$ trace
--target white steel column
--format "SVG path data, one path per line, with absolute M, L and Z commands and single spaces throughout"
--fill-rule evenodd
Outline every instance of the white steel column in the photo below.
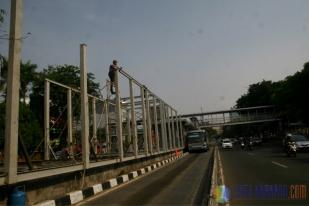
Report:
M 156 147 L 156 152 L 159 152 L 160 151 L 159 142 L 159 134 L 158 127 L 157 112 L 157 105 L 155 96 L 153 96 L 153 104 L 154 120 L 155 131 Z
M 67 136 L 67 142 L 69 150 L 69 152 L 70 158 L 73 154 L 73 146 L 72 148 L 73 141 L 72 124 L 72 91 L 73 90 L 69 89 L 67 91 L 67 129 L 68 127 Z
M 85 169 L 89 167 L 89 115 L 88 104 L 87 83 L 87 45 L 85 44 L 81 44 L 80 47 L 80 68 L 81 76 L 80 74 L 81 94 L 81 111 L 82 119 L 81 117 L 82 123 L 82 129 L 81 127 L 82 135 L 82 156 Z
M 137 157 L 138 153 L 137 136 L 137 129 L 136 122 L 135 109 L 134 96 L 133 87 L 133 83 L 132 79 L 129 80 L 130 94 L 131 111 L 131 120 L 132 132 L 133 144 L 134 156 Z
M 152 128 L 150 108 L 149 99 L 149 93 L 146 89 L 145 93 L 146 99 L 146 109 L 147 117 L 146 115 L 147 119 L 147 132 L 148 140 L 149 150 L 150 154 L 153 154 L 153 146 L 152 142 L 153 144 L 152 137 Z
M 169 150 L 172 149 L 172 139 L 171 124 L 171 120 L 169 114 L 169 108 L 170 110 L 169 106 L 165 106 L 167 107 L 166 115 L 167 114 L 168 131 L 168 138 L 169 142 L 168 147 Z
M 147 129 L 146 114 L 145 97 L 144 87 L 141 87 L 141 93 L 142 109 L 142 117 L 143 129 L 144 145 L 144 150 L 146 155 L 148 155 L 148 144 Z
M 10 29 L 9 44 L 8 75 L 7 82 L 6 111 L 5 125 L 5 141 L 4 172 L 7 174 L 6 183 L 10 184 L 16 182 L 17 180 L 18 142 L 18 132 L 19 102 L 20 73 L 21 47 L 22 23 L 22 6 L 23 0 L 12 0 L 11 3 Z
M 44 86 L 44 160 L 49 160 L 50 156 L 50 151 L 49 147 L 50 141 L 50 82 L 46 80 L 45 79 Z
M 181 146 L 184 147 L 185 146 L 185 142 L 183 132 L 183 130 L 181 118 L 180 119 L 180 134 L 181 144 L 182 142 Z
M 126 142 L 130 143 L 129 144 L 129 148 L 131 147 L 132 141 L 132 134 L 131 129 L 130 110 L 128 109 L 126 110 L 127 126 L 127 137 L 128 137 Z M 132 151 L 131 149 L 128 151 Z
M 166 132 L 165 127 L 165 123 L 164 118 L 165 120 L 164 113 L 164 108 L 163 103 L 160 99 L 160 119 L 161 129 L 161 133 L 162 149 L 164 151 L 166 151 L 166 135 L 165 130 Z
M 179 135 L 180 137 L 179 133 L 180 135 L 179 129 L 179 125 L 178 127 L 179 121 L 179 119 L 176 111 L 175 110 L 175 115 L 176 119 L 175 124 L 176 122 L 176 134 L 177 144 L 177 148 L 181 147 L 180 146 L 180 138 Z
M 118 150 L 120 161 L 123 161 L 123 145 L 122 128 L 122 112 L 120 96 L 120 92 L 119 77 L 119 71 L 118 68 L 115 72 L 115 83 L 114 83 L 116 94 L 116 128 L 118 144 Z
M 109 127 L 109 103 L 107 98 L 105 102 L 104 102 L 105 118 L 105 127 L 106 143 L 106 148 L 107 152 L 110 152 L 110 142 Z
M 97 129 L 96 114 L 96 99 L 94 98 L 92 98 L 92 111 L 93 121 L 92 119 L 93 123 L 93 132 L 92 143 L 95 154 L 97 154 Z
M 172 129 L 172 147 L 173 149 L 176 148 L 176 142 L 175 127 L 175 121 L 174 116 L 173 112 L 174 113 L 172 108 L 169 110 L 171 111 L 171 115 Z

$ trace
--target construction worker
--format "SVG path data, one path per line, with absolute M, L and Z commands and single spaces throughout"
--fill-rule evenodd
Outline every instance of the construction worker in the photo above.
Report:
M 122 69 L 122 68 L 117 66 L 117 60 L 113 60 L 113 62 L 111 66 L 110 64 L 108 76 L 109 76 L 111 82 L 110 86 L 110 90 L 111 94 L 115 94 L 115 91 L 113 89 L 115 81 L 115 73 L 117 70 L 118 69 Z

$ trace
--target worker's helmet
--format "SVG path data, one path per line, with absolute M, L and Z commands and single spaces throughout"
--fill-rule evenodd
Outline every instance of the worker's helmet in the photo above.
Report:
M 116 65 L 117 64 L 117 60 L 113 60 L 113 64 Z

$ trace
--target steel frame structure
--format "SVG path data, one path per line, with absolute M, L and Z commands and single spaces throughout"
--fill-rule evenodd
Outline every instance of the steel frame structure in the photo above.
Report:
M 18 149 L 17 144 L 6 144 L 6 151 L 5 156 L 11 155 L 9 159 L 6 161 L 5 168 L 6 173 L 4 177 L 0 177 L 0 185 L 9 184 L 13 184 L 24 181 L 91 168 L 127 161 L 153 155 L 161 154 L 184 148 L 182 125 L 176 110 L 155 94 L 148 88 L 135 79 L 122 69 L 117 70 L 114 84 L 116 92 L 115 100 L 111 101 L 108 92 L 105 99 L 88 94 L 87 89 L 87 44 L 80 44 L 80 67 L 81 71 L 80 90 L 62 84 L 49 79 L 45 79 L 44 100 L 44 160 L 49 161 L 51 157 L 50 144 L 50 99 L 51 85 L 55 85 L 66 90 L 67 94 L 67 142 L 70 146 L 73 141 L 73 128 L 72 93 L 78 93 L 81 98 L 81 123 L 82 161 L 70 166 L 60 166 L 60 167 L 30 171 L 26 173 L 18 173 L 17 169 L 18 167 Z M 102 103 L 105 111 L 104 115 L 106 136 L 107 150 L 110 150 L 111 135 L 108 126 L 112 123 L 116 125 L 117 143 L 117 147 L 118 153 L 116 158 L 108 160 L 96 161 L 91 161 L 90 154 L 91 139 L 97 139 L 96 101 Z M 129 97 L 121 97 L 120 82 L 120 75 L 129 81 Z M 126 157 L 123 146 L 125 135 L 132 143 L 132 155 Z M 138 122 L 142 123 L 144 143 L 143 148 L 139 148 L 137 127 Z M 89 104 L 92 104 L 92 138 L 89 137 L 90 122 L 89 117 Z M 114 119 L 113 121 L 109 110 L 110 105 L 115 106 Z M 140 88 L 140 96 L 134 96 L 134 87 Z M 142 113 L 141 118 L 137 117 L 138 106 L 141 106 Z M 124 129 L 123 125 L 127 125 L 127 133 L 124 133 Z M 129 103 L 121 103 L 124 99 L 129 100 Z M 12 138 L 8 136 L 5 141 Z M 72 152 L 70 147 L 70 153 Z

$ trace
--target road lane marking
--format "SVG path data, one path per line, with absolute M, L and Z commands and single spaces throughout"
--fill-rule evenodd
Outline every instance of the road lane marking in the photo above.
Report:
M 248 155 L 254 156 L 254 153 L 250 153 L 249 151 Z
M 271 162 L 276 165 L 284 168 L 288 168 L 288 166 L 282 164 L 274 161 Z

